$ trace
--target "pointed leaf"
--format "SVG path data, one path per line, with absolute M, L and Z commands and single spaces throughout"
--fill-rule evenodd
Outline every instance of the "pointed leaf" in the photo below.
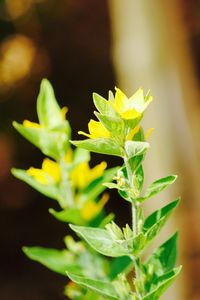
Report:
M 152 270 L 152 266 L 155 273 L 160 276 L 170 271 L 174 268 L 176 263 L 177 249 L 177 240 L 178 234 L 177 232 L 166 241 L 158 248 L 154 251 L 152 255 L 145 261 L 144 265 L 147 267 L 150 265 Z
M 178 205 L 180 203 L 180 199 L 179 198 L 177 199 L 163 207 L 157 210 L 147 217 L 145 221 L 143 226 L 144 230 L 145 231 L 146 231 L 152 227 L 154 225 L 160 220 L 164 217 L 164 218 L 169 216 L 172 212 Z
M 118 300 L 118 296 L 116 291 L 114 287 L 111 282 L 108 282 L 97 280 L 92 279 L 81 276 L 79 276 L 69 272 L 67 272 L 68 277 L 74 282 L 87 288 L 97 293 L 98 294 L 102 295 L 107 298 L 113 300 Z
M 101 114 L 111 116 L 116 116 L 117 118 L 118 114 L 115 110 L 114 110 L 109 101 L 108 101 L 104 98 L 96 93 L 93 93 L 93 98 L 94 104 L 98 110 Z
M 96 117 L 97 117 L 104 127 L 110 132 L 112 136 L 121 135 L 123 138 L 124 132 L 124 124 L 123 120 L 119 117 L 114 117 L 101 114 L 95 112 Z
M 36 181 L 32 176 L 28 175 L 26 171 L 25 170 L 12 168 L 11 173 L 17 178 L 25 182 L 33 188 L 40 192 L 42 194 L 50 198 L 54 199 L 58 201 L 59 195 L 59 191 L 57 187 L 58 186 L 52 185 L 54 184 L 48 185 L 44 185 Z
M 170 185 L 174 183 L 174 182 L 177 178 L 177 176 L 176 175 L 172 175 L 160 179 L 152 183 L 148 188 L 143 198 L 142 196 L 139 200 L 141 202 L 157 194 L 166 188 Z
M 78 225 L 84 225 L 85 223 L 85 222 L 82 218 L 80 212 L 80 210 L 76 208 L 69 208 L 59 211 L 55 211 L 54 209 L 50 208 L 49 211 L 55 218 L 62 222 L 68 223 L 72 223 Z
M 151 214 L 145 221 L 143 227 L 143 231 L 146 236 L 146 241 L 147 243 L 151 241 L 153 238 L 157 236 L 157 235 L 160 231 L 175 208 L 176 208 L 180 201 L 181 200 L 177 199 L 169 204 Z
M 131 267 L 132 269 L 133 263 L 129 256 L 122 256 L 113 259 L 110 264 L 110 271 L 109 278 L 112 280 L 116 278 L 118 274 L 122 273 L 128 273 L 130 269 Z
M 65 155 L 69 146 L 69 140 L 70 130 L 69 125 L 66 121 L 64 128 L 63 126 L 62 130 L 56 131 L 49 131 L 43 127 L 39 128 L 32 128 L 26 127 L 16 122 L 13 122 L 13 125 L 18 132 L 30 142 L 41 150 L 45 155 L 54 158 L 56 161 Z
M 72 144 L 78 147 L 89 150 L 89 151 L 103 154 L 107 154 L 117 156 L 121 156 L 121 152 L 120 148 L 112 139 L 106 138 L 101 138 L 97 139 L 89 139 L 78 141 L 71 141 Z
M 149 144 L 146 142 L 130 141 L 126 141 L 125 144 L 125 150 L 129 158 L 131 158 L 138 155 L 141 155 L 146 152 L 146 151 L 149 147 Z
M 156 300 L 160 299 L 160 297 L 165 291 L 173 282 L 176 278 L 180 272 L 182 267 L 181 266 L 177 268 L 176 268 L 172 271 L 166 274 L 165 274 L 161 277 L 159 279 L 156 286 L 156 281 L 155 283 L 156 287 L 151 292 L 144 296 L 143 300 Z
M 111 237 L 107 230 L 103 229 L 95 228 L 80 226 L 70 225 L 71 229 L 81 236 L 84 240 L 85 239 L 88 244 L 98 252 L 104 255 L 112 257 L 116 257 L 121 256 L 128 255 L 128 250 L 111 238 Z
M 61 110 L 56 100 L 53 89 L 50 83 L 47 79 L 43 79 L 41 83 L 40 90 L 37 100 L 37 111 L 40 124 L 46 127 L 50 128 L 54 128 L 62 124 L 64 120 L 63 121 Z
M 36 261 L 40 263 L 49 269 L 62 275 L 66 276 L 66 271 L 75 272 L 80 272 L 80 267 L 74 262 L 72 254 L 69 253 L 69 251 L 46 248 L 40 247 L 23 247 L 23 252 L 32 260 Z

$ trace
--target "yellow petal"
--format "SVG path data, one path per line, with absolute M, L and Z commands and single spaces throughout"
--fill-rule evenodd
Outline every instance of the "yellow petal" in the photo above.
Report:
M 95 168 L 90 169 L 89 176 L 90 174 L 89 178 L 90 176 L 90 182 L 99 177 L 102 175 L 107 166 L 107 163 L 104 161 L 102 162 L 94 167 Z
M 71 163 L 72 161 L 73 156 L 73 152 L 71 148 L 69 148 L 65 156 L 64 157 L 64 161 L 67 163 Z
M 89 164 L 86 162 L 79 164 L 78 166 L 74 168 L 70 175 L 70 178 L 74 186 L 79 188 L 82 189 L 84 188 L 91 182 L 102 175 L 104 171 L 107 166 L 106 162 L 102 162 L 98 165 L 96 166 L 92 169 L 90 169 Z
M 48 184 L 48 180 L 44 171 L 43 170 L 32 167 L 31 167 L 26 171 L 27 173 L 27 174 L 33 177 L 34 177 L 35 180 L 44 185 L 47 185 Z
M 42 170 L 51 177 L 52 177 L 55 182 L 59 182 L 61 177 L 60 166 L 55 162 L 47 158 L 45 158 L 42 164 Z
M 61 111 L 61 115 L 63 120 L 67 119 L 66 118 L 66 115 L 68 111 L 68 106 L 67 108 L 66 106 L 62 108 Z
M 110 134 L 108 130 L 99 122 L 94 120 L 90 120 L 89 124 L 88 125 L 89 132 L 90 134 L 90 138 L 94 139 L 99 138 L 109 138 L 110 136 Z
M 117 112 L 120 113 L 124 110 L 124 103 L 126 99 L 127 101 L 127 98 L 125 94 L 118 88 L 115 88 L 116 90 L 114 105 L 116 109 Z
M 28 128 L 41 128 L 41 125 L 37 123 L 29 121 L 30 120 L 24 120 L 23 123 L 24 126 Z
M 90 200 L 86 202 L 82 210 L 81 209 L 81 214 L 84 220 L 88 221 L 92 219 L 93 218 L 98 215 L 105 205 L 109 199 L 109 195 L 106 193 L 105 193 L 100 200 L 100 201 L 96 203 L 94 200 Z
M 138 134 L 138 132 L 140 128 L 140 126 L 136 126 L 136 127 L 132 129 L 126 137 L 127 142 L 129 140 L 133 140 L 133 136 L 134 137 L 137 132 Z
M 89 167 L 87 162 L 84 162 L 75 167 L 70 174 L 70 178 L 72 182 L 72 184 L 76 187 L 80 188 L 81 189 L 85 187 L 88 183 L 88 179 Z
M 145 139 L 148 139 L 154 129 L 155 128 L 149 128 L 146 133 L 145 135 Z

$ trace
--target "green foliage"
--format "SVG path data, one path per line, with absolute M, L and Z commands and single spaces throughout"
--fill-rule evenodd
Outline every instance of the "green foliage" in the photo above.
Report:
M 109 139 L 104 138 L 100 138 L 98 139 L 88 139 L 81 141 L 72 141 L 72 144 L 78 147 L 80 147 L 89 151 L 98 153 L 102 154 L 106 154 L 116 156 L 122 156 L 120 149 L 116 142 Z
M 177 232 L 159 247 L 144 261 L 143 252 L 152 240 L 156 238 L 170 216 L 179 203 L 178 199 L 153 212 L 145 218 L 142 207 L 142 203 L 165 189 L 175 181 L 177 176 L 173 175 L 162 178 L 153 182 L 143 193 L 144 174 L 143 163 L 149 144 L 140 123 L 144 113 L 152 98 L 149 92 L 145 96 L 141 88 L 129 98 L 117 88 L 115 95 L 110 91 L 108 100 L 95 93 L 93 95 L 94 104 L 98 111 L 95 115 L 99 121 L 91 120 L 88 125 L 89 133 L 78 132 L 88 138 L 84 140 L 71 141 L 71 129 L 69 123 L 65 118 L 66 108 L 61 109 L 56 100 L 52 86 L 45 78 L 41 84 L 39 95 L 37 99 L 37 111 L 39 123 L 24 121 L 23 124 L 13 123 L 18 132 L 50 158 L 45 158 L 40 169 L 32 167 L 27 170 L 12 168 L 12 174 L 46 196 L 58 202 L 60 210 L 49 209 L 50 214 L 60 221 L 68 224 L 81 240 L 76 242 L 68 235 L 64 240 L 66 248 L 60 250 L 41 247 L 24 247 L 23 251 L 31 259 L 40 263 L 51 270 L 64 276 L 68 276 L 71 281 L 65 288 L 65 293 L 70 299 L 79 300 L 101 300 L 105 299 L 124 300 L 158 300 L 164 292 L 173 282 L 180 272 L 181 267 L 176 267 L 177 249 Z M 106 187 L 117 189 L 121 197 L 130 203 L 132 210 L 132 228 L 127 224 L 121 228 L 113 221 L 114 217 L 113 213 L 106 215 L 104 206 L 108 200 L 107 194 L 102 194 Z M 116 156 L 120 157 L 123 161 L 121 166 L 105 170 L 106 166 L 105 161 L 91 169 L 89 165 L 90 157 L 90 152 Z M 77 146 L 75 150 L 71 149 L 71 144 Z

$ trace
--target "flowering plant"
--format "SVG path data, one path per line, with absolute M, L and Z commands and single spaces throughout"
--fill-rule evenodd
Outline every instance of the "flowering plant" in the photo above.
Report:
M 177 251 L 176 249 L 177 233 L 174 234 L 151 254 L 147 259 L 143 260 L 143 253 L 158 234 L 171 214 L 179 203 L 179 198 L 154 212 L 145 218 L 142 207 L 143 202 L 165 189 L 177 179 L 175 175 L 168 176 L 155 181 L 143 192 L 144 173 L 142 164 L 149 146 L 147 139 L 152 129 L 144 133 L 140 123 L 146 109 L 152 100 L 150 93 L 144 94 L 141 88 L 129 99 L 120 89 L 116 88 L 115 96 L 111 91 L 107 100 L 97 94 L 93 94 L 94 103 L 98 112 L 94 113 L 99 121 L 91 120 L 88 125 L 89 133 L 79 132 L 79 134 L 86 136 L 86 140 L 71 141 L 71 129 L 69 123 L 65 118 L 67 108 L 60 108 L 55 98 L 53 90 L 49 82 L 45 78 L 42 82 L 40 91 L 37 101 L 37 111 L 39 123 L 25 121 L 21 124 L 14 122 L 16 130 L 43 152 L 48 158 L 44 159 L 41 169 L 32 167 L 27 170 L 11 169 L 14 175 L 48 197 L 57 201 L 61 209 L 57 211 L 50 207 L 49 212 L 57 219 L 62 222 L 69 223 L 70 228 L 77 234 L 80 240 L 76 242 L 70 235 L 64 238 L 66 248 L 61 250 L 38 247 L 24 247 L 23 250 L 28 257 L 39 262 L 50 269 L 64 276 L 68 276 L 70 280 L 65 289 L 65 294 L 71 299 L 82 300 L 104 299 L 139 300 L 157 300 L 171 284 L 180 272 L 181 267 L 175 267 Z M 114 214 L 105 215 L 104 206 L 108 200 L 108 194 L 103 191 L 107 188 L 117 189 L 124 202 L 129 201 L 132 212 L 132 225 L 126 224 L 121 229 L 114 221 Z M 106 169 L 107 164 L 103 162 L 91 169 L 89 165 L 90 152 L 93 152 L 121 157 L 123 166 L 110 169 Z M 76 149 L 72 150 L 71 144 L 76 145 Z

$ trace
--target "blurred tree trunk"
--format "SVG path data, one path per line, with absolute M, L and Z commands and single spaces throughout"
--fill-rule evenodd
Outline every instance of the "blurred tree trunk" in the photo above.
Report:
M 200 220 L 198 216 L 200 209 L 200 194 L 198 185 L 200 181 L 199 168 L 200 140 L 199 136 L 200 128 L 199 116 L 200 112 L 200 106 L 198 102 L 198 96 L 197 84 L 187 41 L 187 33 L 181 18 L 181 7 L 178 1 L 170 0 L 161 1 L 157 0 L 148 1 L 142 0 L 138 1 L 134 0 L 110 0 L 110 9 L 113 38 L 113 61 L 118 80 L 118 86 L 130 96 L 139 87 L 143 87 L 146 92 L 150 88 L 155 100 L 148 110 L 143 126 L 154 127 L 155 131 L 150 139 L 151 147 L 146 162 L 146 176 L 149 182 L 171 173 L 179 173 L 179 179 L 174 188 L 162 194 L 154 200 L 149 202 L 147 210 L 163 205 L 163 200 L 159 202 L 159 198 L 168 200 L 182 194 L 182 203 L 173 220 L 166 231 L 162 234 L 162 238 L 166 239 L 166 234 L 171 234 L 175 226 L 181 229 L 181 240 L 180 249 L 181 261 L 184 265 L 183 273 L 181 277 L 166 294 L 162 299 L 199 299 L 200 295 L 198 284 L 200 280 L 200 270 L 196 266 L 199 261 L 200 246 L 199 237 Z M 180 288 L 183 278 L 186 283 Z

